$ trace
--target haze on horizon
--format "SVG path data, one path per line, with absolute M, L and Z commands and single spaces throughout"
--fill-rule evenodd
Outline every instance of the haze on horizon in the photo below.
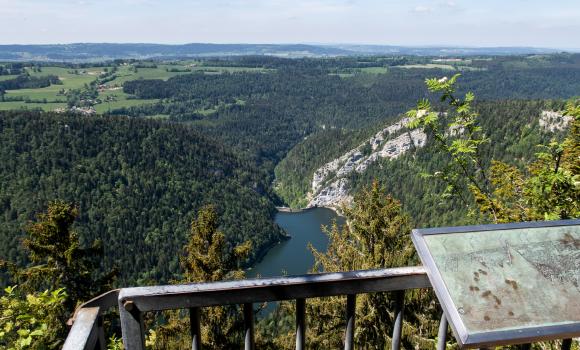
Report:
M 176 44 L 197 42 L 214 43 L 342 43 L 423 46 L 460 46 L 479 47 L 502 46 L 525 46 L 570 49 L 580 49 L 580 8 L 576 0 L 555 0 L 548 2 L 540 0 L 490 0 L 486 1 L 464 0 L 248 0 L 165 0 L 53 0 L 49 2 L 38 0 L 0 0 L 0 44 L 42 44 L 92 42 L 131 43 L 159 43 Z

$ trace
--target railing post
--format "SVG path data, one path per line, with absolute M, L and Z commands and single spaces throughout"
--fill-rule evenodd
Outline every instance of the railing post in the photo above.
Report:
M 190 325 L 190 329 L 192 340 L 192 350 L 202 350 L 201 339 L 200 316 L 200 309 L 196 307 L 196 308 L 189 308 Z
M 132 301 L 119 300 L 119 309 L 122 331 L 123 342 L 125 349 L 138 350 L 145 350 L 144 331 L 144 325 L 143 325 L 141 312 L 137 308 Z
M 570 350 L 571 348 L 572 339 L 563 339 L 562 342 L 561 350 Z
M 439 325 L 437 345 L 437 350 L 445 350 L 446 346 L 447 331 L 448 327 L 448 322 L 444 313 L 443 313 L 441 317 L 440 323 Z
M 243 309 L 244 314 L 245 336 L 245 350 L 254 350 L 255 345 L 254 342 L 254 312 L 252 303 L 245 303 Z
M 403 325 L 404 301 L 405 292 L 404 291 L 399 291 L 395 293 L 395 317 L 393 329 L 392 340 L 392 350 L 400 350 L 401 337 Z
M 102 350 L 106 350 L 107 345 L 105 337 L 104 329 L 103 324 L 103 316 L 99 314 L 97 321 L 97 342 L 96 349 Z
M 305 330 L 306 326 L 305 317 L 305 299 L 301 298 L 296 300 L 296 350 L 305 350 Z
M 345 350 L 354 350 L 354 330 L 355 324 L 356 302 L 356 295 L 352 294 L 347 295 L 346 315 L 346 319 L 347 323 L 346 322 L 345 341 Z

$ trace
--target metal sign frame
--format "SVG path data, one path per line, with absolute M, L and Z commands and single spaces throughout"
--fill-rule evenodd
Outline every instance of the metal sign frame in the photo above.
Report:
M 461 348 L 480 348 L 514 344 L 519 344 L 558 339 L 568 339 L 580 336 L 580 322 L 555 325 L 526 327 L 506 330 L 488 331 L 469 334 L 445 284 L 442 276 L 425 241 L 424 237 L 430 235 L 486 231 L 492 231 L 548 227 L 571 226 L 580 225 L 580 220 L 569 220 L 516 223 L 451 227 L 416 229 L 412 230 L 412 239 L 421 260 L 426 270 L 431 283 L 445 315 L 450 324 L 456 339 Z

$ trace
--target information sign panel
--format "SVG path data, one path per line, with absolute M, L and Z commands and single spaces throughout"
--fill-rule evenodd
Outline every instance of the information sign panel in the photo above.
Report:
M 525 343 L 534 341 L 580 337 L 580 220 L 561 221 L 455 227 L 414 230 L 412 234 L 413 241 L 448 320 L 461 347 L 466 348 Z

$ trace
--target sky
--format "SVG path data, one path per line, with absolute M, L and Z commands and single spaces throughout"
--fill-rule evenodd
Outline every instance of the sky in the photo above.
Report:
M 0 44 L 32 44 L 96 42 L 133 43 L 137 42 L 178 44 L 183 43 L 339 43 L 419 46 L 463 46 L 478 47 L 501 46 L 527 46 L 553 48 L 580 48 L 580 0 L 333 0 L 58 0 L 0 0 Z

